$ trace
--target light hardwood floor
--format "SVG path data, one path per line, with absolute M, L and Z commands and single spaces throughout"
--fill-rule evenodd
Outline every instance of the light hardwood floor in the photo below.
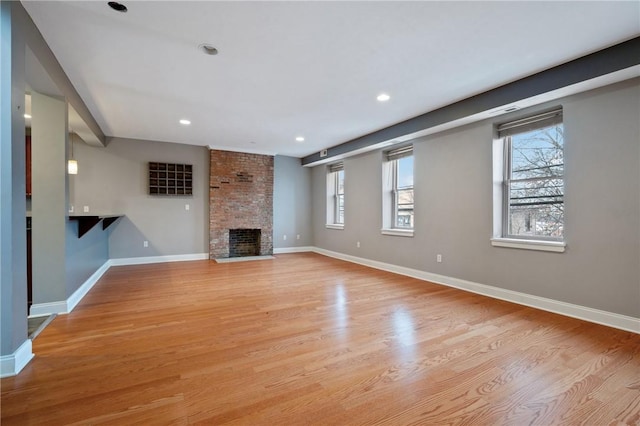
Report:
M 1 409 L 2 425 L 129 424 L 361 425 L 366 424 L 575 425 L 640 424 L 640 335 L 625 332 L 309 253 L 282 255 L 273 260 L 220 264 L 202 261 L 111 268 L 70 315 L 60 315 L 34 340 L 35 357 L 19 376 L 2 380 Z

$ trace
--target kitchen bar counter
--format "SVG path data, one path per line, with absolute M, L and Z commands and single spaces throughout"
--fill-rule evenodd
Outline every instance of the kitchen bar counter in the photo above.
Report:
M 105 230 L 120 217 L 125 216 L 122 214 L 116 214 L 112 213 L 98 214 L 82 213 L 84 214 L 77 214 L 69 215 L 69 220 L 73 220 L 78 222 L 78 238 L 80 238 L 87 232 L 100 222 L 102 221 L 102 229 Z

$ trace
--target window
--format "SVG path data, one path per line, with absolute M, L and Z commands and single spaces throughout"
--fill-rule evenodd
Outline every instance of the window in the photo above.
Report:
M 336 174 L 335 181 L 335 211 L 334 213 L 335 223 L 344 224 L 344 169 L 334 172 Z
M 558 109 L 497 126 L 498 138 L 494 146 L 494 162 L 498 163 L 494 173 L 494 178 L 500 178 L 500 193 L 496 194 L 497 189 L 494 185 L 494 194 L 500 201 L 499 206 L 494 203 L 495 215 L 501 219 L 494 222 L 494 227 L 501 227 L 493 232 L 499 238 L 521 240 L 559 242 L 564 241 L 564 145 L 562 115 L 562 109 Z
M 386 152 L 383 173 L 383 233 L 394 235 L 405 235 L 412 236 L 414 225 L 414 175 L 413 146 L 409 145 Z
M 342 228 L 344 225 L 345 198 L 344 185 L 344 166 L 342 162 L 333 164 L 328 167 L 327 180 L 327 227 L 334 228 Z

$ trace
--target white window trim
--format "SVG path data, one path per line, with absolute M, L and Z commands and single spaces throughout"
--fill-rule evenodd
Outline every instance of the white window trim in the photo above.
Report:
M 326 186 L 327 190 L 326 199 L 326 222 L 325 227 L 329 229 L 344 229 L 344 223 L 339 223 L 335 222 L 338 217 L 338 205 L 337 200 L 338 196 L 337 191 L 338 184 L 337 171 L 331 171 L 331 165 L 327 169 Z M 342 164 L 341 167 L 345 167 Z
M 491 245 L 495 247 L 509 248 L 530 250 L 563 253 L 567 247 L 566 240 L 551 240 L 524 238 L 514 238 L 503 236 L 505 231 L 505 224 L 504 219 L 508 213 L 505 202 L 505 194 L 504 185 L 507 159 L 504 138 L 500 138 L 496 130 L 493 146 L 493 219 L 494 236 L 491 239 Z M 526 116 L 523 121 L 532 118 Z
M 396 226 L 397 222 L 398 207 L 397 202 L 397 159 L 390 160 L 388 157 L 388 152 L 383 152 L 382 195 L 382 225 L 381 234 L 388 235 L 408 237 L 413 237 L 413 233 L 415 228 L 415 222 L 413 228 L 404 228 Z M 408 149 L 411 151 L 411 156 L 413 156 L 413 145 L 408 145 L 401 148 L 397 148 L 397 150 Z M 415 185 L 412 189 L 415 191 Z
M 491 245 L 495 247 L 499 247 L 521 249 L 554 252 L 565 252 L 566 246 L 566 242 L 562 241 L 553 241 L 531 240 L 516 239 L 508 238 L 495 237 L 491 239 Z
M 386 235 L 396 236 L 407 237 L 413 237 L 414 235 L 414 231 L 413 229 L 391 228 L 382 228 L 381 230 L 381 234 Z

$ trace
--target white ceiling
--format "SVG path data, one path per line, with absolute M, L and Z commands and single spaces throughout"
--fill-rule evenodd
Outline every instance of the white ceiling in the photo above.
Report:
M 129 9 L 127 13 L 114 12 L 105 1 L 22 1 L 25 7 L 105 134 L 109 136 L 176 142 L 234 150 L 304 156 L 637 36 L 640 32 L 640 2 L 484 2 L 252 2 L 122 1 Z M 197 47 L 206 41 L 220 50 L 218 56 L 206 56 Z M 391 100 L 383 104 L 375 100 L 380 92 L 391 94 Z M 180 126 L 178 119 L 191 119 L 192 126 Z M 299 134 L 307 139 L 301 143 L 294 141 Z

